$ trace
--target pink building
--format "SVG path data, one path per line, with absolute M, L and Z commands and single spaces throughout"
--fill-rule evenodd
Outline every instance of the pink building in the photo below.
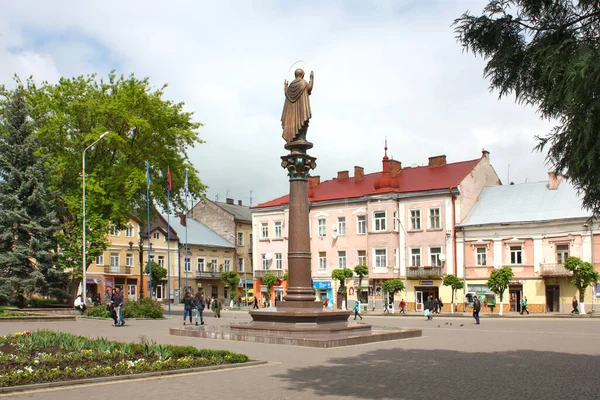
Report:
M 358 294 L 358 278 L 347 283 L 350 306 L 358 297 L 370 307 L 382 307 L 384 300 L 380 284 L 387 279 L 399 278 L 405 281 L 406 293 L 399 293 L 394 300 L 395 305 L 403 298 L 408 301 L 410 309 L 420 308 L 426 295 L 450 297 L 450 291 L 441 285 L 441 278 L 447 274 L 458 274 L 455 244 L 455 226 L 467 215 L 483 188 L 489 185 L 497 185 L 501 182 L 489 162 L 489 152 L 483 150 L 481 158 L 448 164 L 445 156 L 430 157 L 428 165 L 420 167 L 402 167 L 402 163 L 388 158 L 386 146 L 381 172 L 365 174 L 362 167 L 355 166 L 353 176 L 347 171 L 340 171 L 334 179 L 322 182 L 319 176 L 309 177 L 310 221 L 313 283 L 318 301 L 328 300 L 340 307 L 340 301 L 336 298 L 337 282 L 332 282 L 331 276 L 333 269 L 346 267 L 353 269 L 358 263 L 369 266 L 369 276 L 362 282 L 363 292 Z M 253 207 L 252 214 L 255 279 L 259 279 L 267 271 L 271 270 L 283 275 L 287 269 L 288 195 Z

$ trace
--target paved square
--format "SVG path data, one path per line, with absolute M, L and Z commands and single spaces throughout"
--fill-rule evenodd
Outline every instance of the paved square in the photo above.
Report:
M 170 336 L 169 328 L 181 325 L 180 317 L 160 321 L 130 320 L 124 328 L 113 328 L 108 321 L 81 319 L 75 322 L 0 323 L 0 335 L 20 330 L 44 328 L 125 341 L 138 341 L 142 335 L 159 343 L 183 344 L 215 349 L 225 349 L 248 354 L 251 358 L 272 361 L 267 366 L 131 381 L 125 381 L 81 387 L 59 388 L 6 395 L 11 398 L 45 400 L 55 399 L 72 400 L 104 398 L 162 400 L 174 397 L 193 398 L 243 399 L 247 398 L 268 399 L 461 399 L 545 399 L 549 398 L 594 399 L 600 391 L 600 318 L 540 318 L 482 319 L 482 325 L 474 325 L 472 319 L 436 317 L 431 323 L 417 317 L 389 317 L 367 316 L 364 321 L 376 326 L 413 327 L 425 329 L 421 338 L 329 349 L 322 349 Z M 226 312 L 221 319 L 206 318 L 207 324 L 222 324 L 250 320 L 243 312 Z

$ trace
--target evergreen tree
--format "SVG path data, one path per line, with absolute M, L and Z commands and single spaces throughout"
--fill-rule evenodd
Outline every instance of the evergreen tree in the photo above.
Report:
M 55 233 L 58 227 L 55 210 L 54 195 L 47 187 L 46 174 L 43 159 L 36 155 L 37 143 L 23 89 L 19 87 L 12 91 L 1 90 L 0 95 L 0 295 L 4 301 L 13 302 L 22 307 L 26 305 L 27 298 L 33 293 L 37 293 L 59 297 L 65 292 L 65 286 L 68 281 L 68 275 L 56 268 L 57 245 Z

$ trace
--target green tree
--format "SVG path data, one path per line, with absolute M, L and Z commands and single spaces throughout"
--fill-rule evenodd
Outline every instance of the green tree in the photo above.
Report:
M 573 278 L 571 282 L 577 289 L 579 293 L 580 312 L 585 313 L 584 301 L 585 299 L 585 291 L 589 286 L 594 284 L 600 280 L 600 274 L 596 271 L 591 263 L 587 262 L 583 262 L 580 258 L 571 256 L 565 261 L 564 266 L 566 270 L 573 272 Z
M 56 266 L 58 248 L 55 234 L 58 228 L 56 217 L 55 193 L 50 190 L 47 183 L 48 174 L 44 167 L 44 158 L 36 154 L 38 147 L 30 117 L 30 108 L 26 102 L 24 90 L 20 87 L 12 91 L 1 90 L 0 95 L 0 295 L 5 299 L 24 307 L 29 296 L 36 292 L 61 298 L 66 295 L 67 275 Z
M 202 143 L 197 132 L 201 124 L 194 121 L 192 113 L 184 111 L 184 104 L 163 99 L 165 86 L 157 90 L 147 78 L 139 79 L 133 75 L 119 76 L 112 72 L 105 79 L 94 75 L 60 79 L 57 84 L 43 83 L 37 86 L 30 78 L 26 83 L 26 95 L 32 107 L 32 117 L 36 124 L 40 153 L 47 156 L 46 163 L 50 172 L 52 188 L 61 193 L 58 218 L 63 226 L 61 246 L 70 257 L 59 260 L 62 266 L 72 268 L 76 279 L 81 275 L 81 202 L 81 169 L 82 151 L 104 132 L 111 133 L 86 154 L 86 206 L 89 229 L 86 233 L 89 237 L 87 266 L 107 244 L 100 238 L 107 234 L 110 221 L 122 229 L 134 210 L 146 210 L 146 160 L 150 161 L 151 193 L 152 204 L 167 209 L 167 167 L 170 166 L 173 186 L 171 200 L 175 209 L 185 209 L 183 188 L 186 167 L 189 171 L 188 186 L 191 198 L 198 198 L 205 189 L 187 154 L 189 147 Z
M 236 271 L 227 271 L 227 272 L 223 272 L 221 276 L 221 279 L 224 283 L 229 289 L 230 296 L 230 300 L 234 300 L 235 299 L 236 289 L 237 288 L 240 281 L 240 279 Z
M 355 266 L 354 270 L 354 274 L 359 277 L 359 283 L 357 288 L 356 289 L 356 295 L 358 300 L 365 303 L 368 299 L 363 294 L 362 280 L 363 280 L 365 276 L 368 276 L 369 270 L 367 266 L 365 265 L 360 265 L 360 264 Z
M 287 271 L 283 276 L 282 279 L 284 281 L 288 281 L 289 275 Z
M 271 291 L 274 285 L 277 281 L 277 277 L 273 274 L 271 273 L 267 273 L 263 276 L 262 280 L 263 284 L 267 286 L 267 301 L 270 301 L 271 297 Z
M 388 280 L 384 280 L 382 283 L 382 288 L 384 292 L 385 292 L 387 296 L 393 296 L 397 293 L 401 291 L 405 290 L 405 286 L 402 280 L 400 279 L 392 279 Z
M 548 147 L 548 159 L 557 173 L 563 173 L 584 193 L 583 204 L 598 216 L 600 212 L 600 131 L 600 115 L 598 101 L 600 94 L 600 47 L 598 43 L 598 33 L 600 29 L 600 3 L 596 0 L 490 0 L 480 16 L 466 12 L 454 22 L 456 37 L 465 49 L 488 60 L 483 73 L 490 82 L 491 89 L 497 91 L 501 97 L 513 94 L 518 103 L 536 107 L 542 118 L 557 121 L 556 125 L 548 135 L 539 139 L 538 151 Z
M 446 275 L 443 279 L 443 285 L 451 287 L 452 291 L 452 309 L 451 311 L 453 314 L 456 306 L 455 303 L 455 292 L 464 288 L 464 282 L 454 275 L 450 274 L 451 275 Z
M 334 269 L 332 272 L 332 279 L 340 281 L 340 286 L 337 291 L 338 295 L 338 299 L 342 297 L 347 304 L 347 293 L 346 280 L 354 276 L 354 274 L 352 270 L 348 268 L 344 268 L 342 269 Z M 338 306 L 341 307 L 341 305 L 338 300 Z
M 152 289 L 155 289 L 159 285 L 160 281 L 167 277 L 167 269 L 161 266 L 157 262 L 151 261 L 146 264 L 145 271 L 146 274 L 150 274 L 150 264 L 152 267 L 151 273 L 152 281 Z
M 487 283 L 488 288 L 494 293 L 499 296 L 500 300 L 500 309 L 499 314 L 502 315 L 503 313 L 503 295 L 508 287 L 510 282 L 514 276 L 512 268 L 506 266 L 499 269 L 496 269 L 491 273 Z

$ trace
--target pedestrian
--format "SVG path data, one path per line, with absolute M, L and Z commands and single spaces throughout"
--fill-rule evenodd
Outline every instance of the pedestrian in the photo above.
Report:
M 433 296 L 429 296 L 424 306 L 424 314 L 427 318 L 428 321 L 431 321 L 433 318 L 432 314 L 434 311 L 434 305 Z
M 116 289 L 112 288 L 110 299 L 107 306 L 110 312 L 111 317 L 113 320 L 113 326 L 117 326 L 118 321 L 117 318 L 117 313 L 115 305 L 114 300 L 116 296 Z
M 82 316 L 87 308 L 84 302 L 83 301 L 81 293 L 80 295 L 78 295 L 74 303 L 74 305 L 75 309 L 79 310 Z
M 108 288 L 105 292 L 105 303 L 107 306 L 110 302 L 112 295 L 111 291 Z
M 198 326 L 198 322 L 200 321 L 200 325 L 204 325 L 203 316 L 203 311 L 205 307 L 205 305 L 203 297 L 201 293 L 197 292 L 194 298 L 193 305 L 194 303 L 195 313 L 195 325 Z
M 578 306 L 578 302 L 576 297 L 573 297 L 572 305 L 573 309 L 571 313 L 579 314 Z
M 254 297 L 253 302 L 253 309 L 259 309 L 258 302 L 258 301 L 257 297 Z
M 237 299 L 237 304 L 238 308 L 241 307 L 241 303 L 242 301 L 241 296 L 238 296 Z
M 406 314 L 406 303 L 404 299 L 402 299 L 400 303 L 400 313 Z
M 439 314 L 439 307 L 440 309 L 439 301 L 437 297 L 435 297 L 433 301 L 434 303 L 434 309 L 433 311 L 437 314 Z
M 215 317 L 217 318 L 221 318 L 220 312 L 221 313 L 222 305 L 221 301 L 218 298 L 214 297 L 211 303 L 211 307 Z
M 439 314 L 443 308 L 444 305 L 440 296 L 438 299 L 439 306 L 438 307 L 438 311 L 437 313 Z
M 326 297 L 323 302 L 324 309 L 325 308 L 327 308 L 328 304 L 328 300 Z
M 384 313 L 387 312 L 389 313 L 388 306 L 388 302 L 386 299 L 384 306 Z
M 192 323 L 192 312 L 194 308 L 194 302 L 192 297 L 189 291 L 186 291 L 184 297 L 184 306 L 183 325 L 187 324 L 186 323 L 186 317 L 189 316 L 189 320 L 190 326 Z
M 527 308 L 527 298 L 528 297 L 524 296 L 521 302 L 521 310 L 520 314 L 523 315 L 525 311 L 529 316 L 529 312 Z
M 115 291 L 115 295 L 113 299 L 114 308 L 116 313 L 117 321 L 115 326 L 123 326 L 125 323 L 122 312 L 122 307 L 124 300 L 120 288 L 116 288 Z
M 360 310 L 360 302 L 358 301 L 356 301 L 354 305 L 353 312 L 354 310 L 354 319 L 355 321 L 357 316 L 360 317 L 361 321 L 363 319 L 359 312 Z
M 474 296 L 473 297 L 473 316 L 476 321 L 476 324 L 480 324 L 479 312 L 480 312 L 481 307 L 481 303 L 478 297 L 476 295 Z

